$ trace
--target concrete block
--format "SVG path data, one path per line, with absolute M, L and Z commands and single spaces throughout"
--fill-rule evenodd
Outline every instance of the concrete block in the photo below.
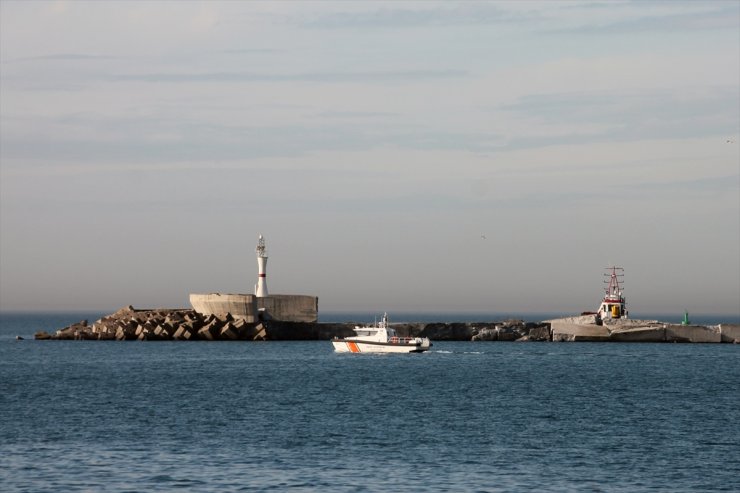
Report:
M 571 317 L 573 318 L 557 319 L 548 321 L 551 325 L 552 341 L 559 342 L 601 342 L 610 340 L 608 329 L 603 326 L 599 326 L 594 323 L 583 323 L 580 319 L 584 317 Z M 593 321 L 593 317 L 587 317 L 589 321 Z M 587 320 L 582 321 L 587 322 Z
M 238 340 L 246 340 L 251 339 L 254 335 L 254 325 L 245 321 L 244 319 L 237 319 L 230 323 L 231 325 L 236 332 Z
M 118 310 L 109 316 L 112 318 L 122 318 L 127 317 L 132 315 L 135 311 L 134 307 L 130 305 L 128 305 Z
M 116 324 L 116 320 L 106 319 L 102 319 L 94 323 L 92 327 L 92 332 L 98 334 L 103 334 L 111 332 L 115 333 Z
M 213 340 L 217 340 L 220 339 L 220 334 L 221 328 L 223 324 L 218 318 L 213 318 L 210 322 L 204 325 L 200 330 L 204 330 L 208 331 L 211 335 Z
M 93 333 L 90 327 L 86 327 L 86 328 L 82 330 L 78 330 L 75 335 L 76 340 L 98 340 L 98 335 Z
M 149 339 L 160 340 L 166 340 L 170 338 L 169 333 L 166 327 L 162 325 L 157 325 L 149 335 Z
M 115 340 L 115 332 L 102 332 L 98 334 L 98 340 Z
M 227 322 L 220 330 L 219 337 L 222 340 L 238 340 L 238 332 L 231 324 Z
M 534 341 L 547 341 L 551 340 L 550 327 L 546 326 L 540 326 L 538 327 L 530 328 L 528 335 L 529 340 Z
M 717 343 L 721 342 L 721 335 L 720 330 L 702 326 L 682 325 L 666 325 L 665 332 L 665 339 L 669 342 L 682 342 L 705 343 Z
M 514 341 L 520 338 L 522 336 L 518 332 L 515 327 L 509 326 L 504 327 L 496 327 L 497 337 L 497 341 Z
M 662 327 L 636 327 L 625 329 L 614 330 L 611 334 L 611 340 L 619 342 L 665 342 L 666 338 L 666 330 Z
M 472 336 L 471 341 L 494 341 L 498 340 L 499 333 L 498 328 L 494 327 L 482 327 L 478 332 L 478 333 Z
M 193 337 L 193 333 L 190 330 L 183 326 L 180 326 L 175 333 L 173 337 L 176 340 L 189 340 Z
M 204 340 L 214 340 L 214 333 L 213 333 L 211 328 L 209 327 L 202 327 L 202 328 L 198 330 L 197 334 L 199 339 Z
M 252 338 L 253 341 L 263 341 L 267 340 L 267 338 L 266 327 L 262 324 L 258 324 L 255 328 L 255 333 L 253 337 Z
M 721 338 L 721 342 L 730 343 L 740 343 L 740 325 L 736 324 L 720 324 L 719 329 Z
M 82 320 L 82 321 L 71 325 L 62 329 L 56 330 L 56 338 L 62 340 L 72 340 L 81 339 L 81 334 L 90 330 L 87 326 L 87 320 Z

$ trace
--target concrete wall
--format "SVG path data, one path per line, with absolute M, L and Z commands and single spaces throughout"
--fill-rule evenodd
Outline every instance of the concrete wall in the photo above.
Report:
M 269 319 L 290 322 L 316 322 L 318 319 L 318 297 L 302 295 L 289 295 L 271 294 L 267 297 L 263 298 L 256 298 L 258 308 L 265 311 L 265 319 Z
M 190 294 L 190 302 L 194 310 L 199 313 L 205 315 L 215 315 L 222 318 L 229 314 L 236 319 L 241 319 L 249 323 L 254 323 L 258 320 L 257 300 L 256 296 L 251 294 L 231 294 L 212 293 L 208 294 Z
M 610 340 L 621 342 L 666 342 L 666 330 L 664 326 L 660 325 L 661 326 L 638 326 L 634 327 L 628 326 L 623 326 L 614 330 L 610 335 Z
M 552 340 L 556 342 L 591 341 L 608 341 L 610 333 L 605 326 L 597 326 L 594 322 L 594 315 L 587 315 L 589 316 L 569 317 L 545 321 L 551 324 Z
M 734 324 L 720 324 L 719 328 L 721 336 L 721 342 L 730 343 L 740 343 L 740 325 Z
M 721 336 L 719 328 L 711 328 L 703 326 L 681 325 L 676 325 L 668 324 L 666 327 L 666 342 L 683 342 L 706 343 L 717 343 L 721 342 Z

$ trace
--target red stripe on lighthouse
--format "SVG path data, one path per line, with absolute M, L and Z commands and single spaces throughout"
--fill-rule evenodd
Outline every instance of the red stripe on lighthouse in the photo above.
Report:
M 266 277 L 266 274 L 262 273 L 261 274 L 260 272 L 259 277 L 264 278 Z

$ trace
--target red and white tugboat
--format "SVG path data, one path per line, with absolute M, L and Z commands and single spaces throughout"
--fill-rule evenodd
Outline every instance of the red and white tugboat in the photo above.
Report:
M 426 338 L 418 338 L 399 337 L 394 329 L 389 326 L 387 312 L 378 325 L 364 327 L 356 326 L 354 330 L 356 336 L 332 339 L 332 343 L 336 352 L 369 353 L 418 353 L 426 351 L 431 347 L 430 339 Z
M 628 313 L 626 306 L 626 300 L 623 295 L 622 288 L 624 272 L 624 268 L 611 266 L 603 276 L 610 278 L 603 283 L 607 284 L 606 292 L 596 315 L 597 321 L 611 319 L 628 318 Z

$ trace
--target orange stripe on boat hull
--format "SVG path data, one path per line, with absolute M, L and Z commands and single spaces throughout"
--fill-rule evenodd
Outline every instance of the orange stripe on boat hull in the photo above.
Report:
M 359 353 L 360 351 L 360 349 L 359 348 L 355 342 L 347 342 L 347 345 L 351 353 Z

